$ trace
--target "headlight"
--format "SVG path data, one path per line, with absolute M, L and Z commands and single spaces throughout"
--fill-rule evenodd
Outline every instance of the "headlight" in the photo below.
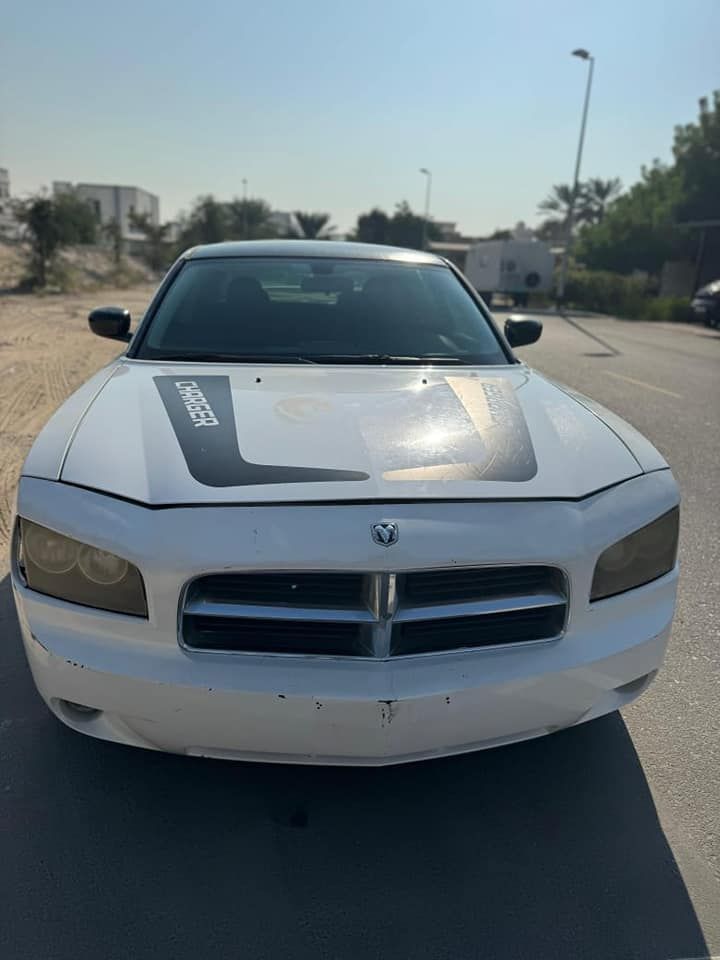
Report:
M 590 597 L 591 602 L 624 592 L 650 582 L 670 572 L 675 566 L 677 551 L 679 527 L 679 507 L 675 508 L 651 523 L 607 548 L 600 556 L 595 567 Z
M 147 617 L 147 608 L 143 581 L 139 570 L 127 561 L 113 554 L 80 542 L 25 519 L 20 519 L 17 541 L 17 562 L 29 588 L 60 599 L 115 612 Z

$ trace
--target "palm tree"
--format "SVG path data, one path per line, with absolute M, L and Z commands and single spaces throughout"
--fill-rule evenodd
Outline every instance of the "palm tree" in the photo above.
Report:
M 603 220 L 607 207 L 622 192 L 622 184 L 620 179 L 616 177 L 606 180 L 599 178 L 591 178 L 584 185 L 584 192 L 587 203 L 590 209 L 592 222 L 599 223 Z
M 575 224 L 587 223 L 591 216 L 591 211 L 587 201 L 584 184 L 578 184 L 577 195 L 573 199 L 573 188 L 567 184 L 555 184 L 549 194 L 539 205 L 539 211 L 544 214 L 559 215 L 552 218 L 566 224 L 572 208 L 573 210 L 573 220 Z
M 317 239 L 326 237 L 332 232 L 333 228 L 329 226 L 330 214 L 324 213 L 311 213 L 299 211 L 295 211 L 295 216 L 302 230 L 305 239 Z

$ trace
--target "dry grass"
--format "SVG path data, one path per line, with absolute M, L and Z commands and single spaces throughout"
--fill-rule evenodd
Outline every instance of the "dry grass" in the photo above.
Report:
M 101 294 L 49 295 L 0 295 L 0 576 L 7 568 L 7 549 L 16 483 L 20 468 L 34 438 L 54 410 L 93 373 L 119 353 L 120 344 L 93 336 L 88 329 L 87 313 L 98 304 L 115 304 L 126 306 L 139 319 L 152 294 L 152 286 L 143 286 L 127 290 L 104 290 Z
M 99 247 L 78 246 L 61 249 L 51 270 L 47 293 L 97 291 L 110 287 L 121 289 L 155 282 L 154 274 L 137 258 L 123 256 L 119 264 L 115 263 L 109 250 Z M 27 274 L 28 249 L 24 244 L 0 242 L 0 290 L 13 290 L 21 286 Z

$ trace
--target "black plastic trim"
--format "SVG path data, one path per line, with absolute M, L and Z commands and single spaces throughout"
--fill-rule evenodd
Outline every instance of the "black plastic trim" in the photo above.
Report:
M 186 263 L 186 255 L 181 255 L 166 273 L 149 304 L 140 323 L 136 329 L 128 349 L 123 355 L 129 358 L 136 358 L 138 350 L 142 344 L 148 329 L 161 303 L 174 280 Z
M 443 258 L 443 261 L 455 276 L 469 295 L 490 327 L 509 363 L 513 365 L 521 365 L 523 361 L 516 357 L 503 331 L 497 324 L 478 293 L 459 268 L 450 260 Z

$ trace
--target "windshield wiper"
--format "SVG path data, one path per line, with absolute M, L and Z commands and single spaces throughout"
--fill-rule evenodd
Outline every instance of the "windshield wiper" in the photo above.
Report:
M 471 365 L 477 361 L 463 359 L 459 357 L 439 355 L 423 356 L 383 354 L 323 354 L 303 355 L 281 354 L 241 354 L 214 352 L 200 352 L 183 354 L 163 354 L 140 359 L 149 359 L 159 362 L 202 362 L 247 363 L 328 364 L 358 364 L 439 365 Z
M 284 354 L 245 354 L 210 352 L 202 353 L 174 354 L 165 354 L 146 358 L 161 362 L 214 362 L 237 363 L 300 363 L 317 364 L 316 360 L 304 356 Z
M 327 355 L 313 355 L 313 362 L 321 363 L 396 364 L 422 365 L 427 364 L 466 365 L 471 362 L 455 356 L 444 356 L 440 355 L 426 356 L 397 355 L 387 354 L 329 354 Z

